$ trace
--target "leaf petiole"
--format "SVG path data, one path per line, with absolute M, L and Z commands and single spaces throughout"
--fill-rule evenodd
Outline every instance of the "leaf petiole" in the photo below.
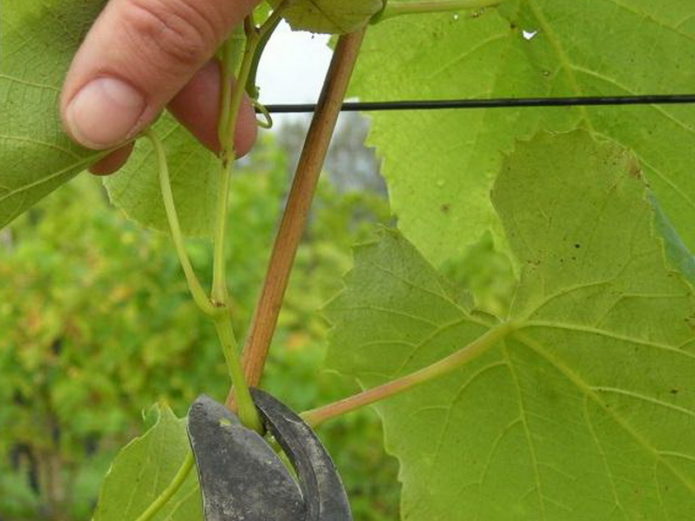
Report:
M 225 143 L 229 143 L 231 137 L 227 134 L 228 130 L 228 123 L 231 111 L 232 91 L 234 79 L 237 73 L 242 59 L 245 46 L 246 37 L 242 26 L 238 26 L 234 30 L 232 34 L 225 42 L 222 46 L 219 52 L 221 75 L 220 104 L 220 116 L 218 124 L 218 137 L 221 144 Z
M 294 0 L 283 0 L 271 13 L 268 18 L 259 29 L 259 34 L 262 40 L 270 36 L 282 19 L 284 11 L 292 4 Z
M 175 248 L 186 277 L 190 291 L 198 307 L 206 314 L 213 318 L 222 346 L 230 378 L 237 392 L 240 418 L 245 425 L 257 431 L 261 430 L 260 420 L 246 383 L 237 351 L 237 345 L 227 308 L 215 306 L 206 295 L 195 273 L 186 250 L 181 231 L 170 182 L 167 160 L 162 142 L 153 130 L 149 129 L 144 134 L 152 143 L 156 153 L 160 177 L 160 186 Z
M 233 329 L 230 317 L 228 313 L 224 313 L 216 317 L 214 321 L 218 336 L 222 345 L 228 371 L 234 386 L 237 408 L 237 413 L 241 421 L 246 427 L 254 430 L 259 433 L 263 433 L 263 427 L 259 416 L 249 390 L 241 364 L 238 349 L 238 344 Z
M 207 315 L 214 315 L 218 312 L 210 301 L 198 279 L 186 250 L 177 212 L 170 180 L 168 165 L 163 143 L 152 129 L 148 129 L 142 134 L 152 142 L 157 160 L 161 192 L 173 242 L 191 294 L 198 307 Z
M 222 51 L 222 91 L 228 98 L 221 101 L 222 108 L 218 128 L 218 135 L 221 147 L 220 155 L 219 182 L 214 233 L 213 281 L 211 295 L 212 304 L 221 311 L 214 318 L 215 325 L 223 350 L 228 371 L 236 394 L 239 418 L 244 425 L 259 432 L 262 432 L 262 425 L 248 388 L 237 350 L 238 346 L 229 314 L 229 302 L 226 278 L 226 243 L 229 199 L 229 185 L 236 154 L 234 143 L 235 131 L 244 94 L 244 87 L 247 83 L 259 42 L 258 32 L 251 17 L 247 17 L 244 23 L 245 43 L 237 73 L 239 50 L 239 34 L 225 42 Z M 238 74 L 235 88 L 230 88 L 235 74 Z
M 281 21 L 283 12 L 292 0 L 285 0 L 273 10 L 267 20 L 259 27 L 256 30 L 258 37 L 258 42 L 252 62 L 249 75 L 246 84 L 246 92 L 252 100 L 257 101 L 259 97 L 259 91 L 257 85 L 257 74 L 260 61 L 266 46 L 275 30 Z
M 257 31 L 248 18 L 245 23 L 246 41 L 237 80 L 237 88 L 232 89 L 230 101 L 227 107 L 223 101 L 218 130 L 221 148 L 220 157 L 219 182 L 214 234 L 213 284 L 211 297 L 216 306 L 226 307 L 228 299 L 226 280 L 226 239 L 228 210 L 229 186 L 231 173 L 236 156 L 234 141 L 235 131 L 244 94 L 244 89 L 250 73 L 259 40 Z M 223 93 L 231 83 L 235 71 L 230 70 L 230 64 L 223 63 Z M 231 39 L 224 44 L 223 56 L 230 56 L 234 51 L 229 47 L 237 40 Z
M 310 425 L 315 426 L 327 420 L 347 413 L 376 402 L 396 395 L 454 371 L 487 351 L 517 328 L 513 323 L 503 323 L 492 328 L 487 332 L 469 344 L 450 355 L 424 368 L 376 387 L 327 405 L 302 413 L 302 418 Z

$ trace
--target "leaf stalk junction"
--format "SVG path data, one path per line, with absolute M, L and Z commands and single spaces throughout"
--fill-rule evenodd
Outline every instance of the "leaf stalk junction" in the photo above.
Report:
M 236 66 L 238 60 L 240 39 L 236 33 L 223 45 L 221 53 L 222 61 L 222 96 L 230 96 L 229 101 L 221 100 L 221 112 L 218 130 L 221 145 L 218 194 L 216 206 L 214 233 L 213 282 L 210 298 L 206 295 L 196 275 L 186 251 L 173 196 L 164 147 L 162 143 L 151 130 L 146 133 L 155 148 L 159 169 L 161 190 L 173 241 L 192 296 L 201 311 L 213 319 L 223 350 L 229 375 L 235 389 L 240 420 L 248 427 L 261 432 L 262 426 L 244 378 L 228 305 L 229 300 L 226 279 L 226 242 L 228 215 L 229 183 L 235 159 L 234 134 L 244 94 L 243 88 L 231 89 L 233 78 L 237 73 Z M 245 42 L 238 73 L 239 85 L 245 85 L 254 59 L 258 38 L 255 26 L 250 31 L 247 21 Z

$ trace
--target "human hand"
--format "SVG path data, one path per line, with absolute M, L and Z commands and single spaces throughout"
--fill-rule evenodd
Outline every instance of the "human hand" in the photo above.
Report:
M 121 144 L 125 145 L 92 167 L 91 172 L 98 174 L 112 173 L 123 165 L 132 151 L 132 139 L 154 121 L 164 106 L 207 147 L 215 151 L 220 147 L 217 135 L 220 77 L 219 66 L 211 58 L 230 32 L 255 6 L 260 0 L 109 0 L 75 56 L 63 86 L 60 107 L 64 128 L 77 143 L 92 149 L 109 149 Z M 247 102 L 242 106 L 236 131 L 235 148 L 239 156 L 245 154 L 253 145 L 256 135 L 255 115 L 251 104 Z

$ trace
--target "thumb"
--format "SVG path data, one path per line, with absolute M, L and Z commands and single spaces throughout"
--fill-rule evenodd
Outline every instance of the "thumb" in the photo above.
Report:
M 132 138 L 155 119 L 161 110 L 192 77 L 214 54 L 234 26 L 242 21 L 259 0 L 110 0 L 90 31 L 74 59 L 65 81 L 61 98 L 61 115 L 67 132 L 79 143 L 94 150 L 110 148 Z

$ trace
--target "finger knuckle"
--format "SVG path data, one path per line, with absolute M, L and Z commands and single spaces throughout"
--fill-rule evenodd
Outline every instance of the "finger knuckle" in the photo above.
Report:
M 187 68 L 199 65 L 207 59 L 221 38 L 223 32 L 216 20 L 213 13 L 198 6 L 204 2 L 173 0 L 129 0 L 125 9 L 124 28 L 131 37 L 132 41 L 139 49 L 141 56 L 150 61 L 149 65 L 156 67 L 169 67 L 177 65 Z

